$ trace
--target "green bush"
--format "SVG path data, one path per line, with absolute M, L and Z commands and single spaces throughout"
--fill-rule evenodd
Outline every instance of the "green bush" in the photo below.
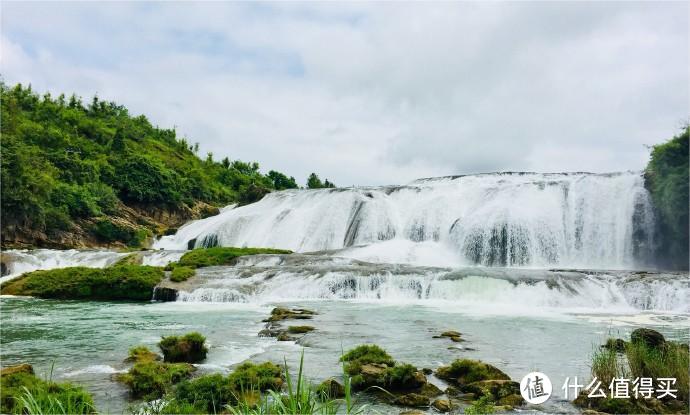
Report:
M 132 396 L 136 398 L 154 399 L 161 398 L 170 388 L 173 384 L 177 383 L 190 376 L 196 369 L 192 365 L 185 363 L 166 363 L 154 361 L 145 361 L 136 363 L 127 373 L 118 376 L 118 380 L 128 385 Z
M 395 362 L 389 354 L 383 349 L 376 345 L 370 345 L 366 344 L 358 346 L 344 354 L 340 359 L 340 361 L 346 362 L 345 371 L 351 375 L 355 375 L 359 373 L 362 365 L 372 363 L 383 364 L 389 366 L 394 366 Z
M 176 265 L 185 266 L 195 268 L 210 266 L 231 265 L 237 257 L 246 255 L 269 254 L 288 254 L 292 251 L 267 248 L 244 248 L 222 247 L 214 247 L 212 248 L 198 248 L 184 254 L 180 259 Z
M 68 383 L 57 383 L 41 379 L 30 373 L 24 372 L 16 372 L 9 374 L 3 374 L 0 380 L 0 412 L 7 414 L 37 414 L 41 413 L 50 414 L 89 414 L 95 412 L 94 404 L 91 395 L 80 387 L 74 386 Z
M 181 336 L 171 336 L 163 337 L 159 343 L 159 347 L 163 353 L 165 362 L 181 362 L 196 363 L 205 359 L 208 351 L 205 342 L 206 338 L 198 332 L 192 332 Z
M 36 271 L 28 273 L 3 285 L 0 291 L 2 294 L 25 295 L 43 298 L 68 299 L 121 300 L 142 300 L 147 301 L 152 298 L 153 289 L 162 279 L 164 275 L 163 270 L 157 267 L 132 265 L 126 265 L 100 269 L 96 268 L 78 267 Z
M 182 282 L 187 280 L 195 275 L 195 269 L 187 266 L 179 266 L 173 268 L 171 272 L 170 280 L 174 282 Z

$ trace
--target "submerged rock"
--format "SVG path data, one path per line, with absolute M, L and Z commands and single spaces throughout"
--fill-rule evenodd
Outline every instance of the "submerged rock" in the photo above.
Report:
M 437 399 L 432 402 L 432 406 L 437 410 L 440 412 L 449 412 L 452 408 L 451 402 L 447 399 Z
M 400 396 L 395 399 L 394 403 L 398 405 L 413 407 L 425 407 L 429 406 L 429 398 L 423 395 L 415 393 L 409 393 L 404 395 Z

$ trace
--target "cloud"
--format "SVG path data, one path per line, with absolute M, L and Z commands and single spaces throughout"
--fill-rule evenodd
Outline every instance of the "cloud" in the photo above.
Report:
M 264 3 L 3 3 L 2 11 L 1 71 L 6 83 L 31 82 L 37 90 L 94 95 L 120 102 L 161 126 L 173 127 L 217 156 L 259 161 L 263 168 L 281 170 L 303 182 L 311 170 L 341 185 L 403 183 L 419 177 L 504 170 L 557 171 L 611 171 L 643 168 L 649 151 L 643 146 L 670 138 L 688 115 L 688 5 L 684 3 Z

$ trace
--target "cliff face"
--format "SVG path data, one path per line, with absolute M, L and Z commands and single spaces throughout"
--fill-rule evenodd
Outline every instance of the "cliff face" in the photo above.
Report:
M 96 218 L 80 219 L 71 223 L 68 230 L 47 233 L 29 225 L 18 223 L 3 224 L 2 231 L 2 249 L 34 248 L 38 247 L 59 249 L 82 248 L 106 248 L 149 247 L 154 237 L 173 232 L 180 226 L 189 221 L 208 217 L 219 213 L 218 208 L 202 202 L 198 202 L 191 207 L 184 206 L 180 208 L 157 208 L 149 206 L 127 206 L 123 204 L 119 205 L 116 214 Z M 132 234 L 129 243 L 107 233 L 107 228 L 119 233 L 115 236 L 125 234 Z

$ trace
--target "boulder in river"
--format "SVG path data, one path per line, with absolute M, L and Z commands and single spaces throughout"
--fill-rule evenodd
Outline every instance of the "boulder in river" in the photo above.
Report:
M 663 335 L 657 331 L 652 329 L 644 328 L 639 328 L 634 330 L 631 334 L 631 343 L 643 343 L 649 347 L 654 348 L 659 348 L 663 347 L 665 343 L 665 339 Z

